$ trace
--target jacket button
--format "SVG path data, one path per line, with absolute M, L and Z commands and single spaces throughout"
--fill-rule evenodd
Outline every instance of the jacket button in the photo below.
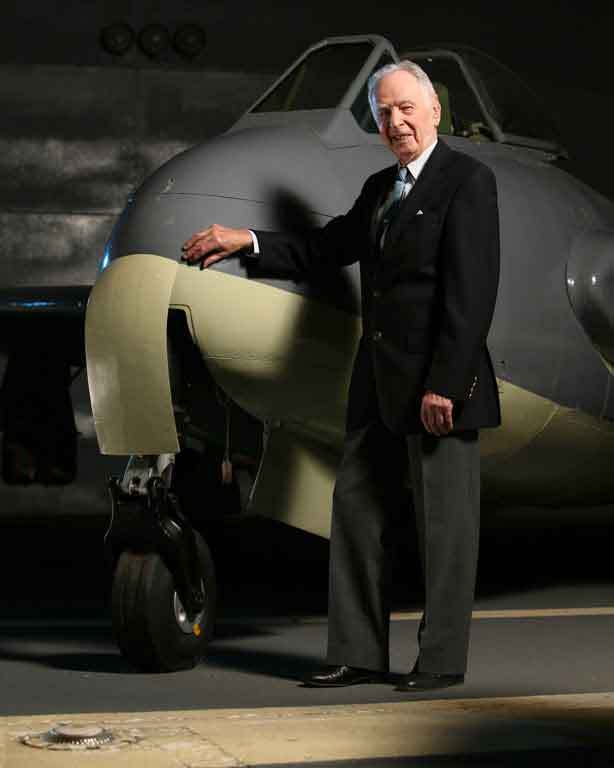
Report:
M 382 338 L 382 332 L 378 330 L 379 331 L 375 331 L 372 336 L 373 341 L 377 342 L 378 341 Z

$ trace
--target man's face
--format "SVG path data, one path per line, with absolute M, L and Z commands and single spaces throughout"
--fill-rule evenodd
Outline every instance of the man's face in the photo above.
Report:
M 432 97 L 410 72 L 398 70 L 384 76 L 377 85 L 376 93 L 378 108 L 378 124 L 380 134 L 384 142 L 396 156 L 403 166 L 416 158 L 435 141 L 440 120 L 441 108 L 436 96 Z

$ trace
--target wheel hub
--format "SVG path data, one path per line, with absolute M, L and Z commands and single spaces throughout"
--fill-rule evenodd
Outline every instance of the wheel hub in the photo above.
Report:
M 174 612 L 177 623 L 182 632 L 186 634 L 200 636 L 204 621 L 205 609 L 199 612 L 193 621 L 190 621 L 177 592 L 175 590 L 173 597 Z M 206 594 L 204 588 L 204 583 L 201 579 L 201 589 L 205 597 L 205 605 L 206 603 Z

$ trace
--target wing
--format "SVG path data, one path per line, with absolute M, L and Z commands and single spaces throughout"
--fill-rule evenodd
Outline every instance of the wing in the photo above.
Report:
M 70 392 L 70 387 L 75 375 L 72 369 L 77 367 L 77 375 L 85 366 L 84 331 L 85 310 L 91 286 L 45 286 L 11 287 L 0 290 L 0 352 L 7 357 L 0 395 L 0 428 L 3 432 L 2 459 L 2 475 L 6 483 L 23 483 L 64 484 L 73 480 L 76 472 L 77 435 Z
M 55 347 L 64 359 L 68 353 L 72 365 L 84 365 L 83 327 L 87 302 L 92 287 L 85 285 L 76 286 L 23 286 L 0 289 L 0 350 L 6 353 L 24 343 L 39 338 L 44 338 Z

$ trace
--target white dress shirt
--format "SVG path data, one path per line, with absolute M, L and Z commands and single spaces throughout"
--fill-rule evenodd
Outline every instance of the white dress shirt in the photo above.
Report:
M 428 147 L 416 158 L 405 166 L 409 171 L 415 182 L 407 182 L 413 185 L 418 178 L 435 147 L 437 143 L 437 138 L 436 140 Z

